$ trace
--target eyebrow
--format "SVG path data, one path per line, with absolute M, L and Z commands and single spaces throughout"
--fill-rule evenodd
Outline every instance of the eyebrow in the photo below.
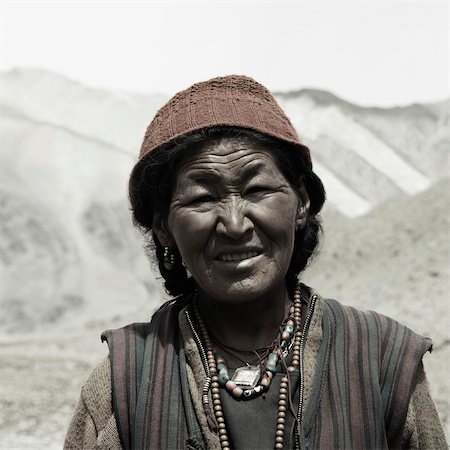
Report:
M 193 173 L 189 174 L 188 179 L 200 184 L 204 185 L 207 184 L 212 184 L 217 183 L 220 181 L 220 177 L 217 173 L 210 171 L 203 170 L 201 171 L 197 171 Z
M 251 178 L 255 176 L 260 174 L 266 166 L 262 163 L 261 162 L 257 162 L 249 165 L 244 168 L 243 171 L 242 180 L 247 181 Z
M 205 170 L 201 170 L 193 173 L 189 174 L 188 178 L 193 181 L 200 184 L 205 185 L 215 184 L 221 182 L 221 176 L 216 172 Z M 240 176 L 236 175 L 235 179 L 238 179 L 235 181 L 241 181 L 246 182 L 251 178 L 261 173 L 265 166 L 263 163 L 258 162 L 245 167 L 242 171 Z

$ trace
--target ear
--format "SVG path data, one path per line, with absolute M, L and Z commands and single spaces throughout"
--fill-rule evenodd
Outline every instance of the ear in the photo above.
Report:
M 299 201 L 298 206 L 296 220 L 296 231 L 303 229 L 306 224 L 306 220 L 308 216 L 309 212 L 310 204 L 310 200 L 307 192 L 303 184 L 302 185 L 300 191 Z
M 168 226 L 167 218 L 162 216 L 159 212 L 154 212 L 153 219 L 152 230 L 163 247 L 164 246 L 168 246 L 172 249 L 174 246 L 174 240 Z

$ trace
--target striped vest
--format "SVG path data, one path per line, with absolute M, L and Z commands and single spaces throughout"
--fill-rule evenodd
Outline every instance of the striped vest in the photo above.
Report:
M 389 317 L 370 311 L 362 312 L 354 308 L 342 305 L 336 301 L 327 299 L 323 304 L 324 308 L 322 321 L 323 339 L 319 353 L 314 385 L 308 408 L 303 415 L 301 443 L 303 449 L 377 449 L 398 448 L 406 417 L 410 398 L 415 385 L 417 370 L 424 353 L 432 348 L 431 340 L 418 335 Z
M 319 352 L 315 377 L 307 408 L 302 415 L 300 442 L 301 449 L 370 449 L 397 448 L 405 420 L 419 364 L 424 353 L 432 348 L 431 340 L 422 337 L 390 318 L 373 312 L 362 312 L 332 300 L 318 299 L 323 302 L 322 332 L 323 337 Z M 186 360 L 182 341 L 178 328 L 178 313 L 190 300 L 181 298 L 163 305 L 155 314 L 150 323 L 132 324 L 120 329 L 105 331 L 101 339 L 108 341 L 112 371 L 113 408 L 123 449 L 203 449 L 205 445 L 190 396 L 186 372 Z

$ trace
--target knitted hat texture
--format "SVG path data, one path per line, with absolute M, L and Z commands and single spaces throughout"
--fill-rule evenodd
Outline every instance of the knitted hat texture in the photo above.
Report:
M 302 153 L 307 166 L 312 167 L 311 160 L 308 148 L 302 145 L 295 129 L 270 92 L 263 86 L 250 77 L 239 75 L 231 75 L 212 79 L 198 83 L 178 93 L 159 110 L 148 127 L 140 150 L 139 161 L 163 144 L 167 143 L 182 135 L 205 128 L 221 125 L 235 126 L 252 129 L 277 138 L 297 146 Z

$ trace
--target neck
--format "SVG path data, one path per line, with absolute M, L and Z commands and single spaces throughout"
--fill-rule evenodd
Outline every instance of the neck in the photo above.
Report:
M 290 301 L 287 289 L 285 288 L 269 295 L 244 303 L 232 304 L 216 301 L 202 292 L 198 292 L 198 305 L 200 313 L 211 335 L 227 346 L 237 350 L 246 351 L 266 347 L 274 340 L 278 333 L 280 324 L 287 315 Z

